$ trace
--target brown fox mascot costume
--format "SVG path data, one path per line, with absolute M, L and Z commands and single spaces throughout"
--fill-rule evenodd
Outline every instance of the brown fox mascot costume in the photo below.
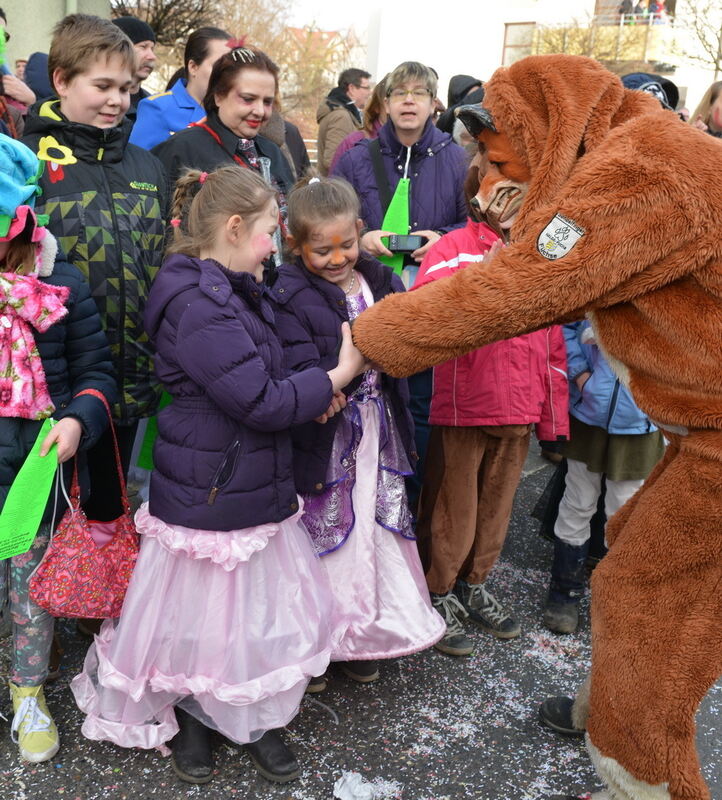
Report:
M 624 89 L 619 79 L 589 58 L 556 55 L 530 57 L 497 71 L 486 85 L 484 108 L 461 116 L 479 142 L 483 161 L 478 206 L 498 228 L 510 230 L 510 243 L 487 263 L 475 265 L 412 293 L 392 295 L 358 317 L 353 329 L 355 343 L 369 359 L 394 376 L 405 376 L 490 343 L 554 324 L 590 318 L 599 344 L 640 407 L 661 427 L 670 445 L 644 486 L 607 524 L 608 552 L 592 579 L 592 663 L 590 692 L 577 697 L 576 718 L 585 716 L 589 751 L 609 790 L 593 797 L 623 800 L 708 800 L 710 793 L 701 776 L 695 745 L 695 711 L 722 671 L 722 153 L 720 141 L 683 124 L 649 95 Z

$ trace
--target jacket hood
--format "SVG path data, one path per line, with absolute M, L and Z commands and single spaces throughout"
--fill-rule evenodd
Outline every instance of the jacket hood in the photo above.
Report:
M 335 87 L 320 104 L 315 115 L 319 124 L 323 118 L 333 111 L 340 108 L 344 108 L 354 117 L 357 122 L 361 122 L 361 113 L 346 93 L 339 87 Z
M 515 234 L 524 228 L 524 219 L 540 206 L 553 200 L 570 177 L 580 159 L 601 144 L 613 129 L 636 117 L 652 113 L 662 113 L 659 104 L 651 95 L 625 89 L 619 78 L 592 59 L 580 56 L 550 55 L 526 57 L 507 68 L 499 68 L 485 85 L 484 107 L 490 111 L 497 129 L 506 134 L 515 150 L 529 167 L 532 175 L 530 187 L 515 226 Z
M 482 85 L 482 81 L 469 75 L 462 74 L 453 76 L 449 81 L 448 92 L 448 101 L 447 106 L 452 106 L 458 104 L 465 96 L 473 86 L 478 86 Z
M 181 254 L 174 254 L 166 258 L 160 271 L 153 282 L 144 315 L 144 326 L 151 339 L 155 340 L 167 307 L 180 294 L 195 287 L 208 297 L 221 306 L 225 305 L 234 291 L 242 295 L 251 305 L 260 306 L 260 297 L 265 294 L 265 288 L 258 284 L 250 273 L 243 272 L 233 273 L 211 259 L 200 259 Z
M 121 161 L 132 129 L 132 124 L 128 119 L 124 119 L 115 128 L 103 129 L 93 126 L 69 121 L 60 111 L 59 100 L 51 99 L 38 102 L 31 109 L 27 117 L 24 132 L 24 136 L 37 135 L 44 137 L 51 137 L 53 141 L 48 140 L 45 145 L 40 144 L 39 159 L 44 149 L 56 147 L 55 137 L 59 135 L 62 140 L 62 150 L 71 150 L 65 157 L 76 157 L 81 160 L 94 162 L 101 161 Z
M 50 97 L 54 95 L 54 91 L 50 83 L 48 73 L 48 54 L 40 52 L 34 52 L 29 57 L 26 65 L 24 81 L 34 93 L 38 99 Z

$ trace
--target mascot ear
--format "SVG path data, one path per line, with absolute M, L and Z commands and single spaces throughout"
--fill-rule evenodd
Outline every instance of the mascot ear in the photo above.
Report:
M 455 114 L 462 122 L 474 139 L 478 139 L 479 135 L 486 129 L 496 133 L 498 132 L 494 124 L 490 111 L 478 105 L 464 105 L 456 109 Z

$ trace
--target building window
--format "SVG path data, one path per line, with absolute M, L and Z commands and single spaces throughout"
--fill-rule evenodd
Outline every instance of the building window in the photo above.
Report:
M 503 66 L 508 66 L 520 59 L 532 54 L 533 41 L 536 22 L 523 22 L 519 23 L 505 23 L 505 32 L 502 62 Z

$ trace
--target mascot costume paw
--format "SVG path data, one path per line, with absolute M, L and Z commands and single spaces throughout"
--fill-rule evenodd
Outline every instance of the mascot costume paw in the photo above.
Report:
M 695 711 L 722 671 L 722 364 L 722 145 L 663 110 L 651 95 L 625 89 L 618 78 L 591 59 L 559 55 L 530 57 L 497 71 L 487 84 L 483 109 L 468 107 L 460 115 L 480 143 L 479 210 L 509 237 L 509 244 L 489 262 L 472 266 L 412 293 L 389 296 L 359 317 L 352 330 L 361 352 L 393 376 L 406 376 L 487 344 L 554 324 L 589 318 L 608 359 L 641 408 L 661 427 L 670 445 L 641 490 L 608 522 L 609 551 L 592 578 L 592 666 L 589 686 L 577 699 L 576 718 L 586 717 L 587 743 L 595 766 L 609 789 L 602 796 L 623 800 L 709 800 L 710 794 L 701 776 L 695 744 Z

